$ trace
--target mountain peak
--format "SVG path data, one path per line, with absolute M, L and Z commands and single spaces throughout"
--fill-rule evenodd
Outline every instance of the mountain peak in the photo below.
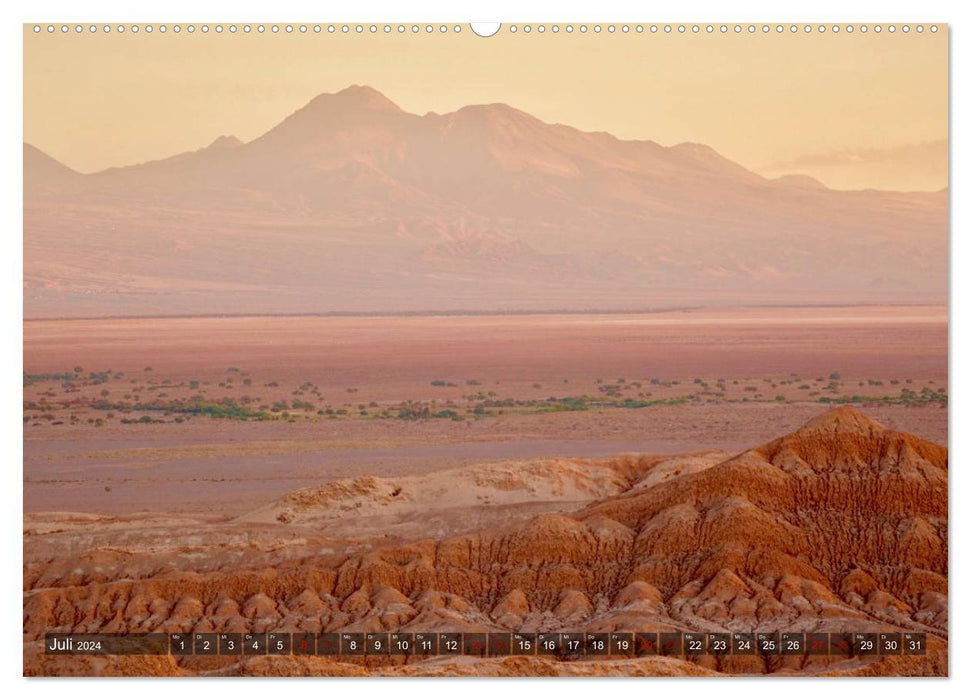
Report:
M 61 163 L 40 149 L 28 143 L 23 143 L 23 166 L 25 191 L 32 194 L 73 184 L 79 181 L 83 176 L 76 171 Z
M 399 107 L 380 92 L 372 87 L 354 84 L 335 93 L 323 93 L 314 98 L 308 103 L 307 108 L 315 109 L 339 109 L 343 107 L 348 108 L 384 111 L 401 111 Z
M 243 141 L 232 135 L 221 135 L 215 139 L 207 148 L 212 149 L 231 149 L 243 145 Z
M 539 121 L 534 117 L 505 103 L 489 103 L 463 106 L 452 114 L 453 117 L 471 117 L 482 120 L 523 119 L 534 121 Z
M 809 421 L 800 428 L 799 432 L 821 431 L 838 433 L 851 432 L 863 434 L 868 433 L 881 432 L 886 430 L 885 426 L 871 419 L 859 410 L 849 406 L 839 406 Z
M 802 174 L 787 174 L 776 178 L 772 181 L 777 184 L 788 187 L 806 189 L 825 190 L 826 186 L 819 180 L 810 176 Z
M 55 170 L 60 170 L 74 174 L 78 174 L 74 170 L 65 165 L 37 147 L 29 143 L 23 142 L 23 156 L 25 167 L 36 167 L 40 166 Z
M 772 441 L 752 451 L 748 456 L 756 455 L 791 475 L 801 475 L 812 471 L 819 474 L 835 472 L 863 474 L 892 472 L 901 473 L 918 469 L 928 473 L 937 469 L 939 475 L 947 472 L 947 448 L 928 441 L 914 435 L 893 430 L 869 418 L 857 409 L 841 405 L 809 421 L 796 431 Z

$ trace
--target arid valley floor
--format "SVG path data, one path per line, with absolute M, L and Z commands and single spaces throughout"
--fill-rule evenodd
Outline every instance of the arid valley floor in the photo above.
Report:
M 688 310 L 638 314 L 28 320 L 24 324 L 24 673 L 31 675 L 335 675 L 672 675 L 745 674 L 943 675 L 947 673 L 948 309 L 875 306 Z M 401 663 L 331 658 L 50 657 L 41 651 L 44 631 L 609 631 L 704 631 L 914 631 L 928 634 L 928 655 L 871 658 L 789 657 L 414 659 Z

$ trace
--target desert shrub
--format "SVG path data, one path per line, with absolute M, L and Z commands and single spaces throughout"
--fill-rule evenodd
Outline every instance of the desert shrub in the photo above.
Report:
M 23 384 L 25 387 L 36 383 L 48 381 L 56 381 L 69 382 L 76 379 L 76 374 L 65 373 L 41 374 L 35 374 L 23 373 Z

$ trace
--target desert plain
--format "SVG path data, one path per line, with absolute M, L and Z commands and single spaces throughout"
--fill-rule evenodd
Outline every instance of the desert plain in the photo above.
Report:
M 945 675 L 947 671 L 947 307 L 875 306 L 692 308 L 650 312 L 492 315 L 256 316 L 26 320 L 24 329 L 24 673 L 32 675 L 359 675 L 642 675 L 757 674 Z M 927 656 L 779 657 L 408 659 L 173 657 L 47 657 L 42 652 L 43 632 L 274 631 L 914 631 L 928 634 Z

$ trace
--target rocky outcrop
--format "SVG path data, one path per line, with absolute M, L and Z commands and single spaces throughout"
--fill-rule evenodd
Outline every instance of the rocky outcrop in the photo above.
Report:
M 794 433 L 736 455 L 700 464 L 698 455 L 678 474 L 670 459 L 641 461 L 621 477 L 615 468 L 602 488 L 576 476 L 581 463 L 569 463 L 569 481 L 594 494 L 604 487 L 610 492 L 569 514 L 540 514 L 512 525 L 382 547 L 371 541 L 345 554 L 312 554 L 313 539 L 263 555 L 261 567 L 240 566 L 225 558 L 219 567 L 163 568 L 134 578 L 104 573 L 123 570 L 133 555 L 90 552 L 71 561 L 71 570 L 54 561 L 25 563 L 24 639 L 39 640 L 44 631 L 261 631 L 400 630 L 627 631 L 672 629 L 704 631 L 826 631 L 894 629 L 928 632 L 936 649 L 947 648 L 947 448 L 876 424 L 854 409 L 840 408 L 817 418 Z M 807 657 L 794 666 L 750 668 L 740 661 L 704 662 L 717 672 L 772 672 L 823 663 Z M 290 507 L 317 509 L 317 495 L 347 492 L 343 487 L 300 492 L 282 501 Z M 932 673 L 944 663 L 940 655 L 928 655 L 924 671 Z M 485 471 L 491 489 L 504 471 Z M 253 661 L 225 672 L 243 672 L 262 662 Z M 362 481 L 353 498 L 375 490 Z M 909 669 L 920 660 L 886 661 Z M 650 479 L 653 468 L 665 469 L 664 478 Z M 503 673 L 498 660 L 489 672 Z M 652 673 L 666 670 L 653 661 Z

